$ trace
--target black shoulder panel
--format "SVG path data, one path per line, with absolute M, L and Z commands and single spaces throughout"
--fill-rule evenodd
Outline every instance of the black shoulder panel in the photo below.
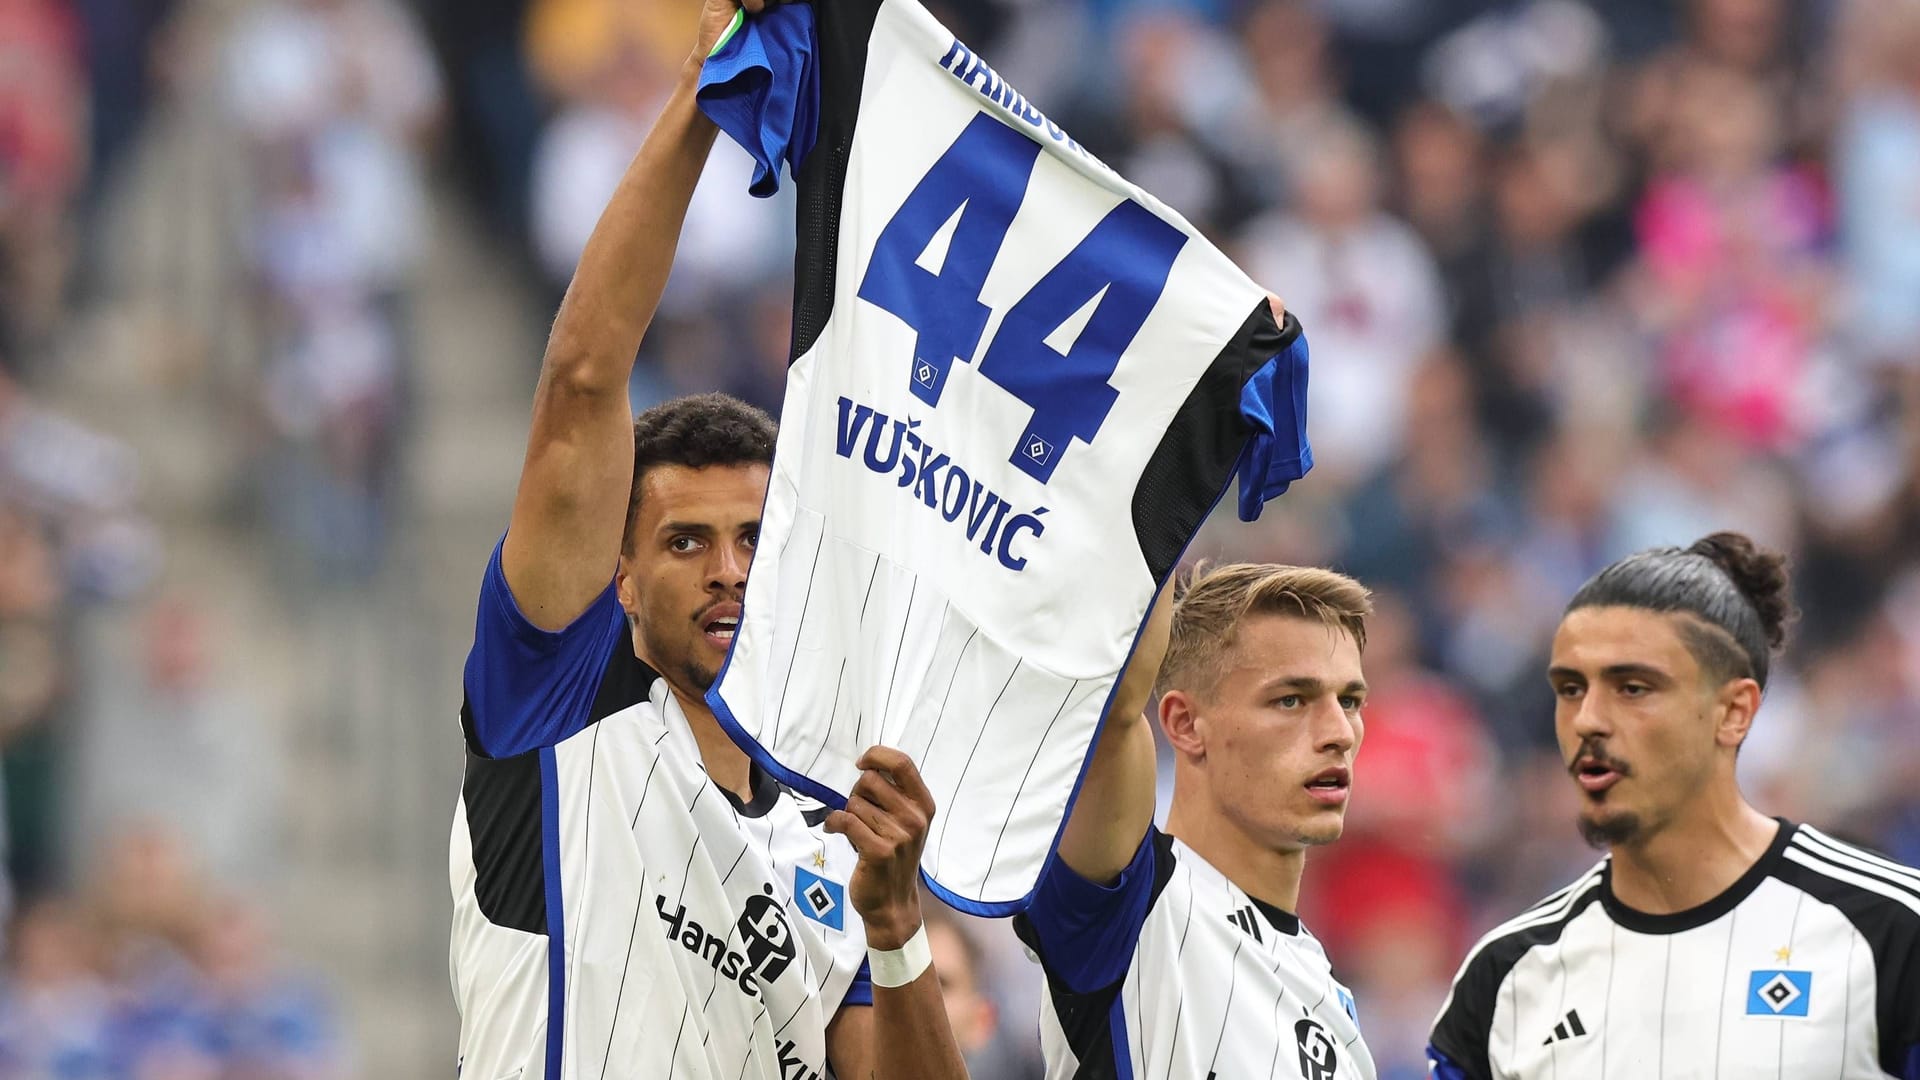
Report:
M 820 81 L 819 125 L 816 140 L 796 177 L 798 196 L 796 220 L 795 287 L 791 363 L 812 348 L 833 310 L 841 208 L 847 167 L 858 118 L 869 42 L 881 0 L 831 0 L 815 5 Z
M 1163 580 L 1205 518 L 1235 466 L 1252 431 L 1239 413 L 1240 394 L 1248 379 L 1268 361 L 1291 345 L 1302 329 L 1290 311 L 1283 327 L 1276 323 L 1264 298 L 1209 366 L 1181 406 L 1148 461 L 1132 498 L 1132 520 L 1144 560 L 1155 582 Z
M 476 875 L 475 894 L 481 913 L 493 924 L 540 935 L 547 932 L 542 852 L 539 750 L 492 760 L 467 749 L 463 798 Z M 463 703 L 462 714 L 465 722 L 468 707 Z

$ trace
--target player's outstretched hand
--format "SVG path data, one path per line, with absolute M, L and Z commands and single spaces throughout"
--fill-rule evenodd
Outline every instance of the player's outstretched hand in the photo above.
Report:
M 869 947 L 887 951 L 903 947 L 921 925 L 918 876 L 920 858 L 936 806 L 913 761 L 904 752 L 884 746 L 873 746 L 856 763 L 863 771 L 853 788 L 845 809 L 830 813 L 824 826 L 828 832 L 845 835 L 860 855 L 849 886 L 850 899 L 865 924 Z
M 691 59 L 695 65 L 702 63 L 732 23 L 738 11 L 744 10 L 748 15 L 755 15 L 776 4 L 779 0 L 704 0 L 699 22 L 699 27 L 695 51 Z

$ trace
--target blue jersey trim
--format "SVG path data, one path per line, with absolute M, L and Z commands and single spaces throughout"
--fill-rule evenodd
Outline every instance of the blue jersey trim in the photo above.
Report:
M 1915 1044 L 1909 1048 L 1906 1060 L 1904 1064 L 1901 1080 L 1920 1080 L 1920 1044 Z
M 1303 331 L 1288 347 L 1261 367 L 1241 389 L 1240 413 L 1256 430 L 1244 448 L 1236 470 L 1240 479 L 1238 513 L 1243 522 L 1257 521 L 1265 503 L 1284 493 L 1292 482 L 1303 477 L 1314 466 L 1307 430 L 1308 342 Z
M 841 1002 L 841 1007 L 854 1006 L 873 1006 L 874 989 L 871 980 L 869 963 L 863 960 Z
M 1466 1070 L 1454 1062 L 1443 1052 L 1430 1044 L 1426 1051 L 1429 1069 L 1428 1080 L 1472 1080 Z
M 748 188 L 751 195 L 764 198 L 777 192 L 782 160 L 796 176 L 818 138 L 820 79 L 816 55 L 816 19 L 810 4 L 794 3 L 773 7 L 734 26 L 704 63 L 695 97 L 702 111 L 755 159 L 755 172 Z
M 548 1077 L 561 1077 L 564 1048 L 564 1029 L 566 994 L 566 945 L 562 898 L 559 794 L 556 753 L 552 746 L 539 749 L 541 785 L 542 847 L 549 955 L 548 1021 L 545 1070 Z
M 1131 1050 L 1127 1037 L 1127 1026 L 1124 1005 L 1124 994 L 1116 993 L 1109 1011 L 1109 1020 L 1116 1077 L 1120 1080 L 1134 1080 L 1134 1071 Z

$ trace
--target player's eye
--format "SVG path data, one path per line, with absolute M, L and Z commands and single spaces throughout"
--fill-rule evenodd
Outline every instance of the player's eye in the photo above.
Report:
M 1621 695 L 1629 697 L 1639 697 L 1651 692 L 1651 688 L 1644 684 L 1636 683 L 1628 683 L 1622 685 L 1620 689 Z
M 1559 698 L 1566 700 L 1578 700 L 1582 695 L 1585 687 L 1575 683 L 1564 683 L 1556 687 L 1556 693 Z
M 1341 707 L 1348 712 L 1358 712 L 1362 707 L 1363 703 L 1363 699 L 1357 696 L 1351 695 L 1345 695 L 1340 698 Z
M 668 545 L 670 550 L 676 553 L 689 553 L 697 549 L 699 543 L 696 537 L 685 534 L 680 534 L 671 538 Z
M 1283 709 L 1289 710 L 1299 708 L 1303 702 L 1303 696 L 1296 694 L 1290 694 L 1279 697 L 1275 700 L 1274 704 Z
M 759 534 L 757 530 L 747 533 L 743 538 L 743 544 L 750 550 L 757 549 L 757 545 Z

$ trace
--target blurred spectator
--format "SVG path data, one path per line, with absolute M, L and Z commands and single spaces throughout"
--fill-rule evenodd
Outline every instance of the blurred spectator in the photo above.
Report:
M 1857 81 L 1842 114 L 1835 152 L 1843 256 L 1851 287 L 1845 326 L 1869 362 L 1899 365 L 1911 375 L 1920 371 L 1920 171 L 1920 7 L 1910 2 L 1860 6 L 1859 26 L 1844 65 Z
M 1033 1053 L 1008 1039 L 1009 1030 L 1000 1024 L 1000 1007 L 984 984 L 987 973 L 984 953 L 975 936 L 980 925 L 991 931 L 1005 931 L 1001 924 L 972 924 L 936 901 L 924 909 L 928 940 L 951 1028 L 971 1075 L 1016 1080 L 1038 1080 L 1041 1071 L 1034 1066 Z
M 1793 447 L 1805 431 L 1795 403 L 1817 333 L 1826 283 L 1822 245 L 1829 229 L 1826 196 L 1811 175 L 1775 163 L 1781 142 L 1773 110 L 1757 86 L 1743 76 L 1703 69 L 1690 73 L 1666 153 L 1670 166 L 1654 179 L 1637 211 L 1646 277 L 1640 301 L 1642 316 L 1659 338 L 1665 384 L 1675 400 L 1701 420 L 1728 429 L 1760 448 Z
M 205 607 L 184 595 L 166 592 L 141 613 L 129 636 L 137 661 L 93 676 L 90 723 L 76 737 L 73 771 L 78 791 L 72 802 L 73 835 L 91 846 L 107 839 L 127 820 L 168 827 L 191 839 L 208 869 L 225 881 L 251 884 L 271 879 L 281 820 L 272 796 L 285 779 L 276 742 L 241 696 L 217 678 L 215 631 Z
M 1288 199 L 1287 181 L 1297 170 L 1317 131 L 1351 117 L 1346 105 L 1342 102 L 1325 24 L 1305 0 L 1266 0 L 1248 13 L 1242 33 L 1253 89 L 1232 121 L 1234 133 L 1227 144 L 1253 195 L 1268 204 Z
M 605 55 L 601 69 L 578 77 L 575 96 L 564 105 L 543 133 L 533 166 L 531 219 L 534 245 L 556 304 L 603 208 L 638 149 L 652 118 L 671 90 L 678 71 L 637 52 Z M 662 304 L 667 319 L 690 311 L 697 316 L 713 310 L 718 292 L 747 294 L 763 283 L 783 296 L 791 266 L 793 202 L 789 183 L 772 199 L 744 199 L 742 195 L 753 172 L 752 158 L 732 140 L 720 139 L 715 145 L 684 222 L 674 271 Z
M 1414 369 L 1445 339 L 1445 302 L 1434 262 L 1413 230 L 1381 209 L 1383 178 L 1377 142 L 1367 131 L 1350 122 L 1335 122 L 1302 139 L 1292 180 L 1298 211 L 1255 221 L 1242 238 L 1246 264 L 1254 278 L 1271 284 L 1310 331 L 1315 350 L 1339 362 L 1316 366 L 1308 391 L 1317 462 L 1340 477 L 1360 476 L 1395 457 L 1408 410 L 1408 389 Z
M 87 150 L 84 126 L 87 104 L 78 32 L 68 6 L 53 0 L 8 0 L 0 5 L 0 365 L 17 368 L 30 353 L 46 348 L 60 310 L 74 243 L 69 212 L 86 174 Z
M 264 910 L 232 898 L 214 903 L 202 918 L 195 947 L 213 1018 L 214 1040 L 225 1077 L 283 1080 L 327 1080 L 340 1075 L 344 1063 L 330 999 L 320 987 L 285 970 L 276 957 Z
M 264 480 L 273 517 L 292 552 L 318 580 L 364 581 L 382 565 L 394 503 L 392 490 L 409 368 L 407 287 L 428 226 L 421 152 L 441 105 L 438 72 L 407 11 L 383 0 L 280 0 L 249 12 L 229 46 L 230 105 L 251 143 L 259 183 L 253 251 L 268 307 L 271 354 L 263 378 L 263 410 L 276 442 Z
M 1118 105 L 1093 111 L 1086 124 L 1075 124 L 1088 148 L 1212 236 L 1237 226 L 1254 208 L 1221 138 L 1245 98 L 1244 63 L 1220 35 L 1191 12 L 1175 6 L 1144 6 L 1128 11 L 1115 28 L 1116 71 L 1124 73 L 1109 90 Z
M 252 10 L 236 30 L 229 48 L 230 100 L 238 122 L 252 140 L 264 186 L 261 204 L 268 221 L 293 213 L 306 231 L 299 237 L 281 237 L 270 227 L 260 256 L 272 286 L 295 297 L 355 286 L 376 297 L 402 289 L 419 252 L 427 221 L 419 151 L 439 112 L 440 86 L 436 67 L 405 9 L 377 0 L 279 0 Z
M 636 4 L 610 0 L 530 0 L 527 6 L 525 43 L 530 65 L 543 90 L 553 99 L 591 98 L 611 70 L 627 67 L 637 71 L 662 71 L 670 81 L 688 58 L 699 9 L 697 4 Z
M 344 1066 L 328 993 L 289 972 L 274 958 L 261 912 L 235 899 L 211 900 L 177 840 L 164 831 L 143 827 L 123 834 L 110 847 L 104 874 L 91 895 L 49 897 L 28 905 L 13 924 L 4 978 L 0 978 L 0 1075 L 13 1080 L 335 1080 Z
M 1435 43 L 1425 58 L 1425 79 L 1436 97 L 1488 129 L 1515 130 L 1556 82 L 1589 76 L 1600 68 L 1605 56 L 1605 30 L 1596 12 L 1572 0 L 1531 0 L 1525 3 L 1497 6 Z
M 63 901 L 43 900 L 22 910 L 7 938 L 10 944 L 6 977 L 0 984 L 0 1075 L 28 1080 L 107 1080 L 115 1076 L 110 1049 L 113 998 L 98 973 L 93 939 L 82 917 Z

